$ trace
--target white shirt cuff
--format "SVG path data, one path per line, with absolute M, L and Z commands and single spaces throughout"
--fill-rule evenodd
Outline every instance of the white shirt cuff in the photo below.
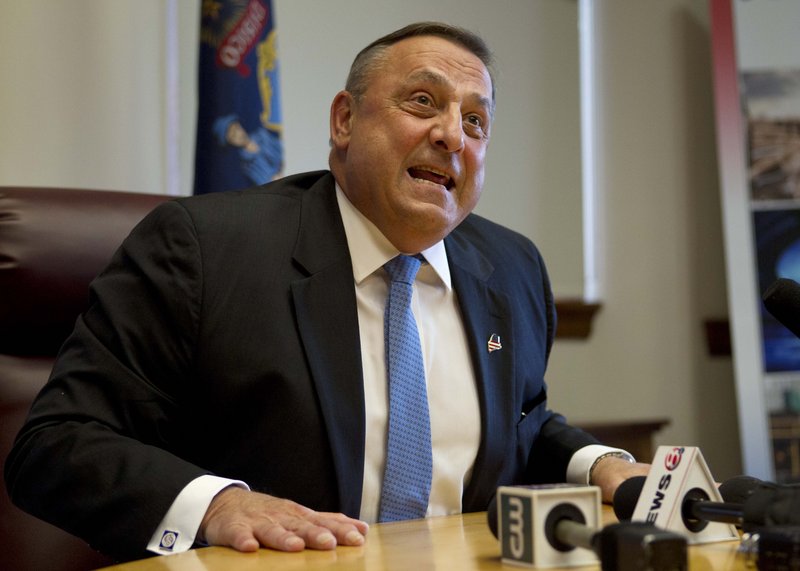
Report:
M 603 455 L 612 452 L 618 452 L 624 455 L 631 462 L 635 461 L 634 457 L 626 451 L 621 449 L 600 445 L 587 445 L 574 453 L 568 465 L 566 479 L 568 483 L 577 484 L 589 484 L 590 470 L 596 460 Z
M 182 489 L 154 532 L 147 546 L 147 550 L 161 555 L 187 551 L 193 545 L 197 532 L 208 507 L 215 496 L 223 489 L 233 485 L 250 490 L 245 482 L 209 475 L 203 475 L 193 480 Z

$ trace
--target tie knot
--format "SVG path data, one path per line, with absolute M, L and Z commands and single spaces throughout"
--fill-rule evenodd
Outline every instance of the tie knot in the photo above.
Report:
M 412 284 L 422 262 L 417 257 L 400 254 L 383 265 L 393 282 L 400 282 Z

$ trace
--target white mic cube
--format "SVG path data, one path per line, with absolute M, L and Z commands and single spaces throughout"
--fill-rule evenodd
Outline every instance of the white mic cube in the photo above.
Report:
M 591 549 L 565 545 L 555 537 L 556 523 L 562 519 L 568 519 L 584 525 L 595 531 L 601 528 L 601 490 L 595 486 L 563 484 L 529 486 L 501 486 L 497 492 L 498 535 L 501 545 L 502 559 L 504 563 L 530 567 L 560 567 L 594 565 L 598 564 L 598 558 Z
M 683 503 L 690 491 L 700 491 L 704 497 L 713 502 L 722 502 L 722 498 L 709 469 L 698 447 L 688 446 L 659 446 L 632 516 L 632 521 L 649 522 L 663 529 L 679 533 L 685 536 L 690 544 L 697 544 L 720 541 L 738 540 L 739 536 L 734 525 L 716 522 L 705 523 L 696 529 L 688 528 L 683 513 Z

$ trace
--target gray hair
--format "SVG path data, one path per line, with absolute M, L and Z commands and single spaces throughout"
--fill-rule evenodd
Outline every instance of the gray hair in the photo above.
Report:
M 495 75 L 493 67 L 494 63 L 493 55 L 483 39 L 476 34 L 463 28 L 439 22 L 418 22 L 407 26 L 382 37 L 374 41 L 359 52 L 352 63 L 345 87 L 358 102 L 367 90 L 370 74 L 386 60 L 385 53 L 390 46 L 406 38 L 422 36 L 434 36 L 442 38 L 463 47 L 479 58 L 488 71 L 492 85 L 492 110 L 495 103 Z

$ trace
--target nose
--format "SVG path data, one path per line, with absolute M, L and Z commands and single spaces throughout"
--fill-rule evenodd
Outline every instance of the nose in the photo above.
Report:
M 437 147 L 448 152 L 459 152 L 464 146 L 464 133 L 460 109 L 456 107 L 444 110 L 439 114 L 435 125 L 431 132 L 432 143 Z

